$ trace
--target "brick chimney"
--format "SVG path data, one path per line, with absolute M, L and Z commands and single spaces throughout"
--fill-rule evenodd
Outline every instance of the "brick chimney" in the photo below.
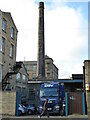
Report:
M 39 2 L 39 18 L 38 31 L 38 52 L 37 65 L 37 74 L 38 78 L 43 79 L 41 78 L 45 79 L 45 49 L 44 45 L 45 47 L 44 42 L 44 2 Z

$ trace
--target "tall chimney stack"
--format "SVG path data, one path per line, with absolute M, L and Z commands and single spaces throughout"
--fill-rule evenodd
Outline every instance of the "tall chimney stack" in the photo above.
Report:
M 39 2 L 39 22 L 38 26 L 39 24 L 38 29 L 38 54 L 37 67 L 37 74 L 39 78 L 45 78 L 45 54 L 44 41 L 44 2 Z

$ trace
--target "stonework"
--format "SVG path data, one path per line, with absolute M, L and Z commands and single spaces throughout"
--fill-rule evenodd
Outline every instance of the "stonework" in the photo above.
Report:
M 4 115 L 8 115 L 15 116 L 16 110 L 16 92 L 2 92 L 2 102 L 0 98 L 0 104 L 2 104 L 2 112 L 0 109 L 0 116 L 1 114 Z
M 25 64 L 22 64 L 22 68 L 21 68 L 16 76 L 15 85 L 14 83 L 15 88 L 16 89 L 14 90 L 19 92 L 19 103 L 23 104 L 27 104 L 27 97 L 28 97 L 27 93 L 27 89 L 28 77 L 26 69 L 24 65 Z M 19 76 L 21 77 L 18 77 Z
M 37 67 L 37 74 L 38 78 L 41 77 L 39 78 L 44 78 L 45 80 L 45 54 L 44 41 L 44 2 L 40 2 L 39 5 L 39 21 L 38 34 L 38 54 Z
M 45 73 L 46 79 L 58 79 L 58 69 L 53 62 L 54 62 L 52 58 L 51 58 L 46 55 L 45 58 Z
M 12 69 L 14 64 L 15 64 L 16 60 L 16 54 L 17 40 L 17 35 L 18 31 L 11 16 L 11 13 L 5 12 L 0 11 L 0 65 L 2 66 L 2 79 L 4 78 L 7 73 L 8 72 Z M 3 48 L 3 52 L 1 49 L 2 49 L 2 45 L 1 44 L 2 38 L 4 39 Z M 13 35 L 14 35 L 12 38 L 11 33 L 11 29 L 12 27 L 14 31 Z M 5 30 L 3 30 L 3 19 L 5 22 Z M 12 56 L 10 56 L 11 46 L 11 45 L 13 46 L 12 49 Z
M 54 63 L 53 64 L 53 59 L 49 57 L 46 55 L 45 58 L 45 79 L 58 79 L 58 69 Z M 24 63 L 27 70 L 27 72 L 29 75 L 29 79 L 33 80 L 36 79 L 37 79 L 37 61 L 26 61 L 22 62 Z
M 84 61 L 85 71 L 85 83 L 86 91 L 86 95 L 87 109 L 87 113 L 90 120 L 90 60 L 86 60 Z M 87 90 L 87 86 L 88 84 L 88 88 Z
M 2 91 L 0 91 L 0 119 L 2 116 Z
M 0 83 L 4 83 L 2 82 L 7 74 L 11 72 L 12 73 L 14 72 L 13 68 L 16 63 L 20 63 L 18 62 L 16 62 L 16 56 L 17 40 L 17 35 L 18 31 L 14 22 L 12 18 L 11 13 L 7 12 L 4 12 L 0 11 L 0 71 L 2 71 L 2 80 L 0 80 Z M 12 74 L 8 77 L 7 78 L 7 79 L 10 84 L 5 86 L 6 87 L 2 90 L 7 91 L 5 90 L 17 91 L 18 89 L 20 97 L 19 102 L 19 103 L 23 103 L 24 101 L 26 104 L 27 98 L 27 85 L 28 77 L 26 69 L 23 63 L 22 64 L 22 65 L 18 72 L 14 74 Z M 19 80 L 16 78 L 18 78 L 17 73 L 19 74 Z M 21 94 L 21 90 L 22 92 L 24 94 Z M 3 37 L 3 41 L 2 43 L 2 39 Z

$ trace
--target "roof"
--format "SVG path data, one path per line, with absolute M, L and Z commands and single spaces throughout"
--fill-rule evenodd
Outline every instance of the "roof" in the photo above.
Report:
M 53 62 L 53 59 L 46 55 L 45 54 L 45 59 L 51 59 Z
M 52 81 L 56 82 L 67 83 L 83 83 L 83 80 L 79 79 L 74 79 L 76 80 L 72 79 L 58 79 L 56 80 L 32 80 L 28 81 L 28 85 L 30 83 L 37 84 L 35 83 L 39 83 L 52 82 Z
M 86 62 L 90 62 L 90 60 L 84 60 L 84 64 Z
M 54 80 L 58 82 L 71 83 L 80 83 L 84 81 L 80 79 L 57 79 L 59 80 Z
M 6 12 L 0 11 L 3 13 L 9 15 L 9 16 L 11 19 L 18 33 L 18 30 L 15 24 L 11 14 L 10 12 Z
M 26 65 L 31 64 L 36 64 L 37 66 L 37 61 L 24 61 L 22 62 Z

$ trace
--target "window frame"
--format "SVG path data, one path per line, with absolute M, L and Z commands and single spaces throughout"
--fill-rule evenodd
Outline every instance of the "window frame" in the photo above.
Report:
M 22 79 L 23 83 L 26 83 L 26 75 L 24 74 L 22 74 Z M 25 78 L 24 79 L 24 77 L 25 77 Z
M 35 65 L 32 66 L 32 71 L 36 72 L 35 71 L 37 70 L 37 66 Z
M 27 71 L 30 71 L 30 67 L 31 66 L 27 65 L 25 66 Z
M 3 18 L 2 23 L 2 29 L 5 33 L 6 31 L 6 22 L 5 18 Z
M 14 39 L 14 29 L 15 28 L 11 27 L 11 38 Z
M 16 76 L 16 81 L 20 82 L 21 78 L 21 73 L 17 73 Z M 18 77 L 18 75 L 19 75 L 19 76 Z
M 2 82 L 2 65 L 0 63 L 0 82 Z
M 13 53 L 14 55 L 13 51 L 14 53 L 14 46 L 11 42 L 10 47 L 10 57 L 13 58 Z
M 24 87 L 22 87 L 21 92 L 21 97 L 26 97 L 26 88 Z
M 3 52 L 4 54 L 5 50 L 5 38 L 3 36 L 1 39 L 1 52 Z

